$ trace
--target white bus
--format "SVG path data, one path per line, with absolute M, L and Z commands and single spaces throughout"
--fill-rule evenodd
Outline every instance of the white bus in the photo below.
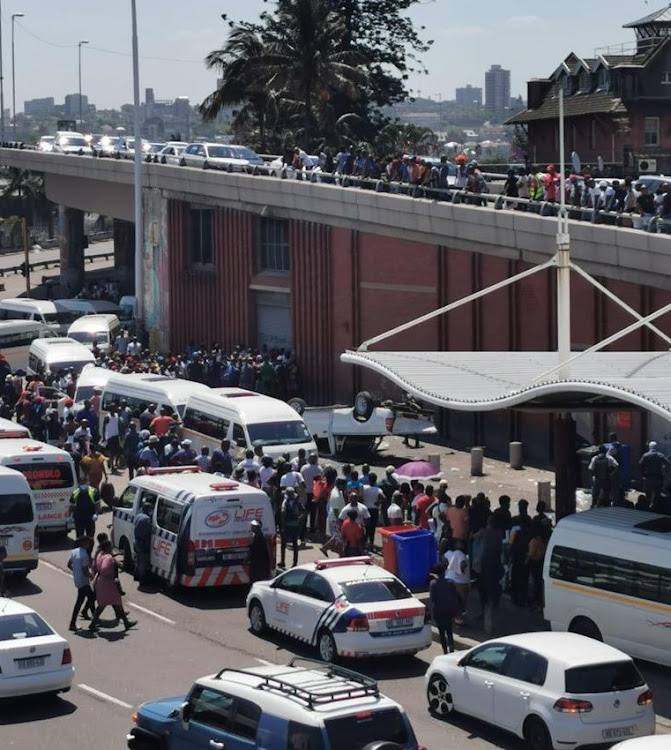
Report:
M 38 527 L 39 531 L 50 531 L 67 532 L 71 526 L 69 518 L 69 500 L 77 485 L 76 473 L 71 455 L 63 450 L 35 440 L 19 437 L 20 433 L 4 433 L 0 435 L 0 464 L 21 472 L 28 481 L 35 500 Z
M 265 395 L 239 388 L 213 388 L 204 394 L 198 393 L 189 397 L 183 416 L 182 436 L 191 439 L 193 449 L 198 452 L 205 444 L 212 450 L 219 447 L 222 439 L 229 439 L 232 446 L 245 449 L 263 445 L 264 453 L 275 459 L 287 452 L 294 458 L 300 448 L 305 449 L 306 453 L 317 452 L 317 447 L 302 417 L 287 403 Z
M 599 508 L 566 517 L 559 522 L 549 542 L 544 565 L 545 602 L 544 615 L 552 630 L 575 632 L 603 641 L 635 657 L 671 666 L 671 517 L 625 508 Z

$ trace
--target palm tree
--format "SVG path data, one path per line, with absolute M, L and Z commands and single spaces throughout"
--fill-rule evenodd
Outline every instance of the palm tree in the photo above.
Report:
M 53 215 L 53 205 L 47 198 L 44 179 L 44 174 L 10 167 L 2 170 L 2 176 L 5 182 L 2 191 L 2 196 L 18 198 L 23 205 L 22 215 L 30 218 L 30 223 L 34 226 L 40 223 L 46 219 L 48 235 L 50 239 L 54 236 Z

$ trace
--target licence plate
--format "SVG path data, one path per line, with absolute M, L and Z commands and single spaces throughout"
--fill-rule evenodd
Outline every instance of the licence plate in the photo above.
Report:
M 413 618 L 397 618 L 395 619 L 386 620 L 386 625 L 388 629 L 406 628 L 413 626 Z
M 24 670 L 31 669 L 38 667 L 44 666 L 45 662 L 45 656 L 22 659 L 17 660 L 17 665 L 20 670 Z
M 636 724 L 631 726 L 629 726 L 618 728 L 611 728 L 602 730 L 602 738 L 605 740 L 633 737 L 636 732 Z
M 36 503 L 36 510 L 39 511 L 47 511 L 52 509 L 52 503 L 50 502 L 40 502 Z

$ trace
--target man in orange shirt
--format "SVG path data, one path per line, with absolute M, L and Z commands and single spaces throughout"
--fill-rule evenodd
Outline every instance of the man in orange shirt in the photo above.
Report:
M 429 508 L 435 501 L 433 485 L 427 485 L 423 494 L 418 496 L 415 502 L 415 509 L 418 525 L 423 529 L 429 529 L 428 514 L 427 512 Z
M 105 458 L 98 450 L 95 444 L 91 449 L 90 454 L 83 457 L 81 461 L 81 465 L 86 477 L 88 478 L 89 484 L 98 491 L 104 475 L 106 481 L 109 480 L 105 466 Z
M 155 417 L 151 422 L 149 428 L 152 433 L 161 439 L 167 436 L 171 425 L 176 423 L 176 420 L 171 416 L 169 416 L 166 409 L 162 407 L 160 416 Z
M 356 509 L 348 510 L 347 517 L 342 523 L 341 532 L 343 547 L 342 557 L 353 557 L 363 555 L 363 549 L 364 529 L 357 521 L 358 515 Z

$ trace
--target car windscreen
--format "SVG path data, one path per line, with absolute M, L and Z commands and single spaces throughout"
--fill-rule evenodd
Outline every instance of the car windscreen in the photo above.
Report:
M 66 137 L 64 136 L 60 138 L 60 142 L 61 146 L 73 146 L 84 147 L 88 145 L 88 144 L 85 138 L 78 136 L 72 136 Z
M 231 149 L 221 146 L 209 146 L 208 149 L 208 156 L 215 158 L 228 158 L 232 156 Z
M 248 424 L 247 427 L 251 443 L 255 446 L 280 445 L 310 442 L 312 438 L 305 424 L 300 420 L 294 420 L 283 422 L 275 422 Z
M 23 474 L 27 480 L 32 490 L 51 490 L 71 488 L 74 484 L 74 479 L 71 464 L 64 462 L 49 462 L 30 464 L 25 463 L 13 465 L 9 465 L 9 468 L 15 469 Z
M 25 613 L 27 614 L 6 615 L 4 616 L 0 614 L 0 642 L 53 635 L 54 631 L 50 627 L 40 616 L 35 613 Z
M 81 316 L 81 312 L 62 310 L 54 312 L 45 312 L 43 315 L 44 320 L 48 323 L 52 324 L 69 325 Z
M 260 157 L 252 150 L 246 147 L 236 146 L 232 148 L 234 156 L 254 161 L 259 161 Z
M 93 362 L 93 355 L 91 359 L 72 361 L 59 361 L 50 363 L 50 369 L 53 374 L 61 370 L 66 370 L 73 369 L 78 372 L 82 370 L 84 366 Z
M 350 750 L 360 750 L 371 743 L 386 742 L 396 743 L 403 748 L 410 742 L 406 725 L 400 712 L 394 708 L 375 711 L 365 710 L 355 714 L 325 721 L 325 727 L 331 748 L 346 748 Z
M 105 344 L 109 343 L 109 334 L 103 331 L 70 331 L 68 336 L 81 343 L 86 344 L 96 344 L 103 343 Z
M 401 582 L 395 579 L 390 578 L 381 580 L 359 581 L 342 584 L 342 590 L 346 598 L 351 604 L 377 602 L 393 601 L 411 598 L 412 594 Z
M 617 691 L 630 690 L 644 685 L 644 680 L 632 660 L 616 662 L 610 662 L 601 664 L 584 666 L 567 669 L 565 673 L 566 692 L 576 694 L 603 693 Z
M 9 494 L 0 494 L 0 527 L 16 524 L 28 523 L 34 520 L 33 508 L 30 496 L 28 494 L 13 493 Z

